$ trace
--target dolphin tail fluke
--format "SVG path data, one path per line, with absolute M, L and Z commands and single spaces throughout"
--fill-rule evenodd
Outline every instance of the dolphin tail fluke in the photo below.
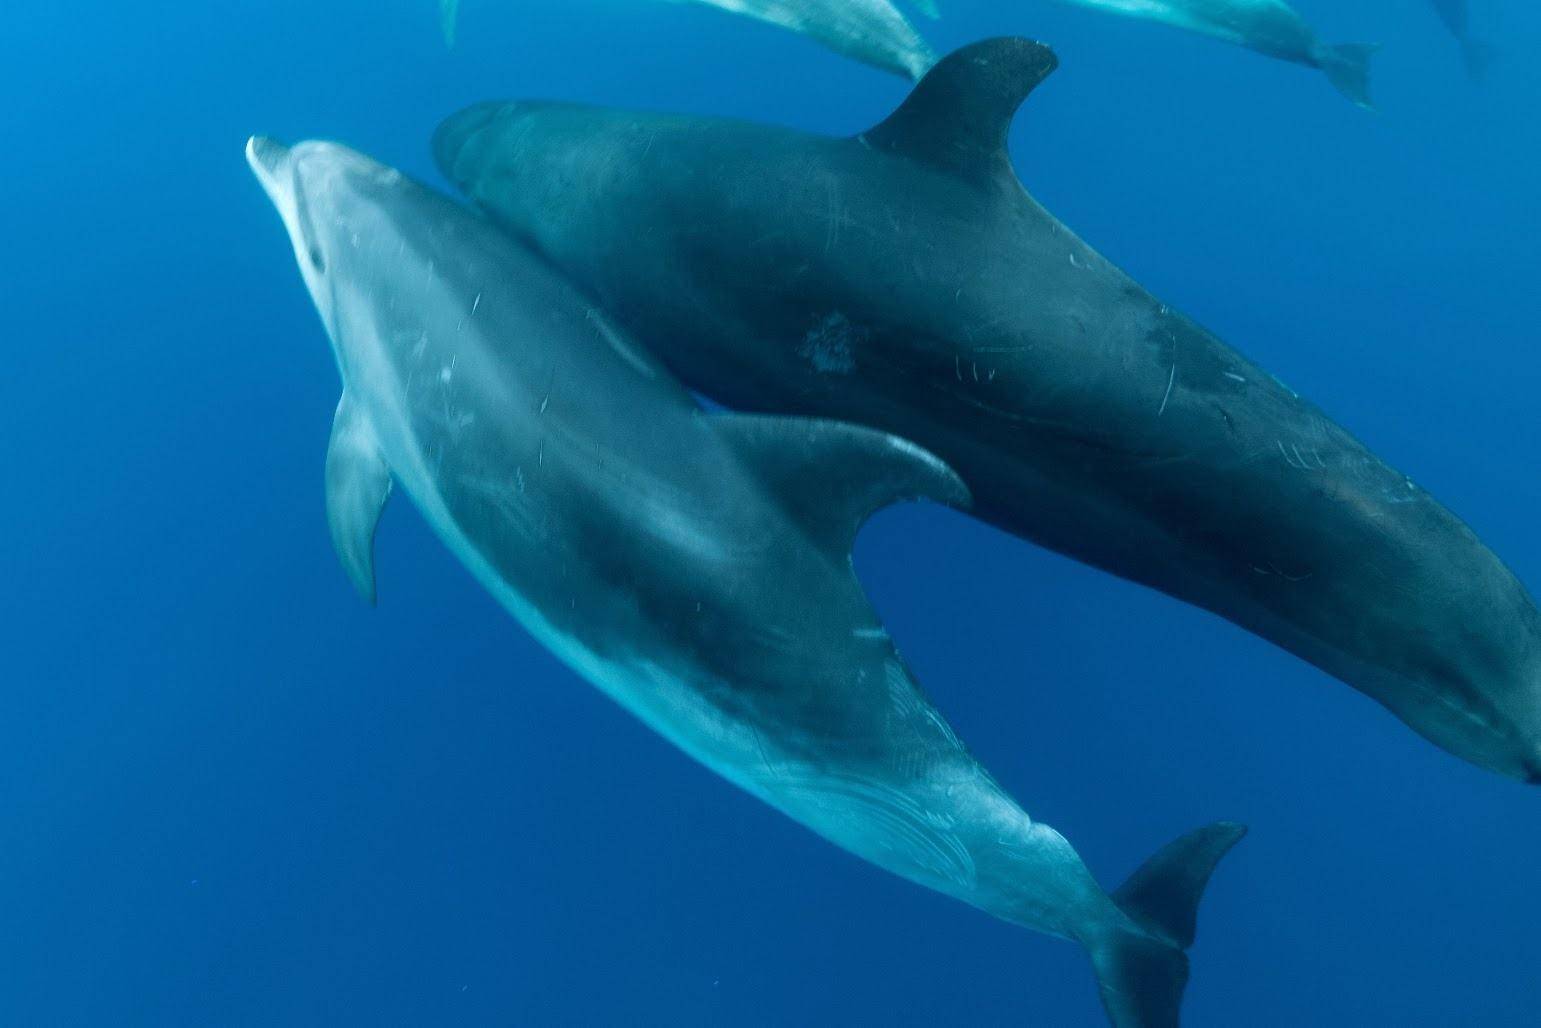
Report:
M 1247 833 L 1244 826 L 1223 821 L 1191 833 L 1167 845 L 1143 865 L 1113 895 L 1113 899 L 1140 931 L 1123 930 L 1091 949 L 1103 1003 L 1115 1028 L 1177 1028 L 1183 991 L 1190 971 L 1185 951 L 1194 941 L 1198 903 L 1219 860 Z
M 459 0 L 440 0 L 440 18 L 441 28 L 446 46 L 454 47 L 458 17 Z
M 1371 110 L 1375 109 L 1370 93 L 1370 60 L 1380 49 L 1380 44 L 1343 44 L 1322 47 L 1317 57 L 1322 69 L 1334 87 L 1359 106 Z
M 1468 74 L 1473 80 L 1479 81 L 1485 78 L 1497 54 L 1496 48 L 1489 44 L 1480 40 L 1466 39 L 1462 41 L 1462 54 Z

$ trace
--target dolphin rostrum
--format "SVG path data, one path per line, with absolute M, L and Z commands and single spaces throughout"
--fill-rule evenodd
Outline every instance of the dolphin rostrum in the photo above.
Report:
M 840 54 L 914 80 L 919 79 L 934 62 L 936 56 L 906 16 L 889 0 L 663 0 L 667 2 L 697 4 L 739 14 L 805 35 Z M 459 0 L 441 0 L 441 23 L 447 41 L 453 43 Z M 933 18 L 937 15 L 929 0 L 923 0 L 916 7 Z
M 474 214 L 388 168 L 335 144 L 305 143 L 290 149 L 254 138 L 247 157 L 286 224 L 297 262 L 332 342 L 343 385 L 326 464 L 327 507 L 335 546 L 359 591 L 373 599 L 372 537 L 393 480 L 412 498 L 441 539 L 516 619 L 576 671 L 700 762 L 838 845 L 893 872 L 1013 922 L 1081 942 L 1093 957 L 1107 1009 L 1118 1026 L 1175 1025 L 1199 896 L 1216 862 L 1242 835 L 1240 825 L 1216 824 L 1169 844 L 1112 896 L 1101 889 L 1062 835 L 1030 819 L 968 753 L 913 680 L 854 577 L 849 548 L 865 517 L 890 501 L 923 496 L 964 504 L 968 493 L 944 463 L 892 435 L 833 422 L 703 412 L 669 374 L 619 334 L 576 288 Z
M 1304 18 L 1285 0 L 1059 0 L 1063 3 L 1160 23 L 1226 41 L 1270 57 L 1322 70 L 1333 86 L 1358 105 L 1373 108 L 1369 90 L 1369 60 L 1379 46 L 1360 44 L 1325 45 Z
M 1230 618 L 1364 691 L 1439 745 L 1489 770 L 1541 782 L 1541 616 L 1519 582 L 1462 522 L 1313 406 L 1210 333 L 1146 292 L 1037 204 L 1017 180 L 1004 144 L 1015 109 L 1057 63 L 1044 45 L 1010 39 L 981 42 L 944 59 L 886 122 L 850 140 L 742 123 L 541 103 L 481 104 L 447 120 L 434 142 L 441 169 L 485 210 L 567 272 L 693 388 L 734 408 L 835 417 L 877 426 L 926 446 L 963 474 L 981 516 L 1014 533 Z

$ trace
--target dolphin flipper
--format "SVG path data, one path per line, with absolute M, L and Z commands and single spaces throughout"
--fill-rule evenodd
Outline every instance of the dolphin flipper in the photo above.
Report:
M 1223 821 L 1193 832 L 1170 843 L 1142 865 L 1112 897 L 1140 932 L 1121 931 L 1101 944 L 1090 947 L 1104 1005 L 1116 1028 L 1177 1028 L 1180 1005 L 1189 970 L 1185 951 L 1194 941 L 1198 903 L 1217 864 L 1246 833 L 1246 826 Z
M 458 16 L 459 0 L 440 0 L 440 13 L 441 29 L 447 47 L 454 47 Z
M 326 461 L 326 498 L 327 516 L 334 548 L 348 576 L 361 596 L 372 605 L 377 601 L 372 549 L 379 518 L 391 491 L 390 473 L 382 457 L 372 428 L 345 390 L 335 415 Z
M 968 489 L 948 465 L 922 448 L 885 432 L 839 422 L 805 418 L 732 414 L 711 415 L 715 428 L 745 458 L 746 463 L 808 531 L 831 551 L 847 557 L 860 528 L 874 512 L 893 503 L 921 498 L 964 509 L 972 503 Z

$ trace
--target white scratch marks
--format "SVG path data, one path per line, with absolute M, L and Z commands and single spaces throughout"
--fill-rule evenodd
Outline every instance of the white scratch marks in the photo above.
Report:
M 1298 444 L 1292 444 L 1287 448 L 1282 440 L 1276 440 L 1276 445 L 1287 464 L 1294 469 L 1305 471 L 1313 471 L 1326 470 L 1328 466 L 1317 450 L 1308 447 L 1303 452 Z
M 1174 362 L 1171 369 L 1168 382 L 1166 388 L 1158 413 L 1158 417 L 1163 416 L 1171 398 L 1175 383 L 1175 377 L 1176 367 Z

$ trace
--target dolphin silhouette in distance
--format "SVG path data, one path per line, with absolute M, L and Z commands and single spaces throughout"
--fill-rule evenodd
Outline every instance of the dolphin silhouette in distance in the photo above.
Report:
M 1219 39 L 1273 58 L 1321 70 L 1341 93 L 1363 108 L 1374 109 L 1369 90 L 1369 60 L 1380 47 L 1370 44 L 1324 45 L 1306 20 L 1289 4 L 1279 0 L 1057 0 L 1063 4 L 1149 21 Z M 1464 7 L 1464 0 L 1435 0 L 1443 15 L 1447 8 Z M 923 12 L 932 18 L 940 16 L 934 5 Z M 1454 15 L 1446 15 L 1448 23 Z
M 1369 90 L 1369 60 L 1380 47 L 1374 44 L 1323 44 L 1299 12 L 1284 0 L 1058 0 L 1062 3 L 1149 21 L 1219 39 L 1267 56 L 1321 70 L 1336 89 L 1362 108 L 1374 109 Z
M 1474 37 L 1471 32 L 1468 0 L 1433 0 L 1433 6 L 1440 19 L 1459 44 L 1468 73 L 1474 78 L 1481 78 L 1493 61 L 1494 49 L 1491 45 Z
M 656 0 L 705 6 L 741 15 L 802 34 L 847 57 L 913 80 L 919 79 L 935 61 L 935 54 L 913 25 L 891 0 Z M 440 0 L 441 27 L 447 44 L 453 45 L 460 0 Z M 929 0 L 922 0 L 916 8 L 934 19 L 936 13 Z
M 926 496 L 962 505 L 967 491 L 942 462 L 892 435 L 833 422 L 703 412 L 669 374 L 615 331 L 574 287 L 474 213 L 341 145 L 310 142 L 292 148 L 253 138 L 247 158 L 286 225 L 301 272 L 330 338 L 344 384 L 326 462 L 327 513 L 338 555 L 361 594 L 373 600 L 372 538 L 393 480 L 411 497 L 441 539 L 520 623 L 584 677 L 700 762 L 835 843 L 879 866 L 1018 924 L 1079 941 L 1092 956 L 1108 1011 L 1118 1026 L 1176 1025 L 1199 897 L 1215 865 L 1245 829 L 1218 823 L 1171 843 L 1112 895 L 1102 891 L 1063 836 L 1029 818 L 965 749 L 913 680 L 855 578 L 849 548 L 870 512 L 896 499 Z
M 976 513 L 1010 532 L 1222 615 L 1362 690 L 1438 745 L 1484 768 L 1531 782 L 1541 781 L 1541 617 L 1521 584 L 1460 520 L 1308 402 L 1200 326 L 1148 293 L 1038 205 L 1017 180 L 1004 144 L 1016 108 L 1058 63 L 1048 47 L 1022 39 L 976 43 L 942 60 L 889 119 L 855 138 L 830 138 L 733 121 L 536 102 L 482 103 L 448 119 L 435 134 L 436 157 L 445 174 L 514 235 L 541 250 L 693 388 L 736 409 L 837 417 L 911 438 L 958 469 L 974 496 Z

